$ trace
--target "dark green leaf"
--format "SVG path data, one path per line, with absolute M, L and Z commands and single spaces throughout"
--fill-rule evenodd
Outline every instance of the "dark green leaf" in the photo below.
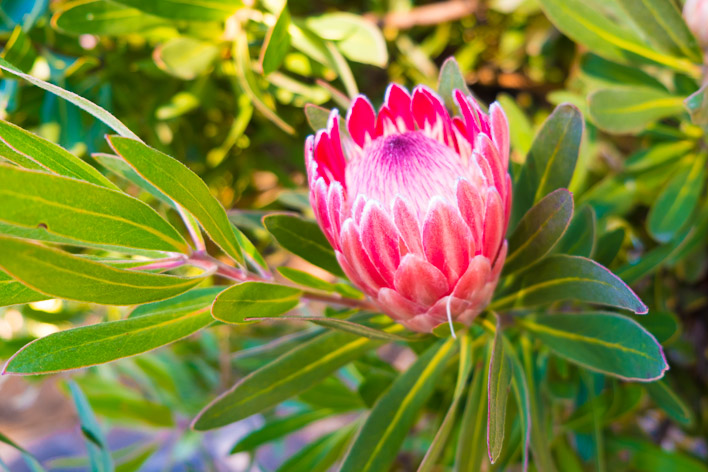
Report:
M 29 72 L 37 58 L 37 54 L 31 41 L 27 34 L 23 31 L 21 26 L 17 25 L 8 40 L 2 53 L 2 57 L 11 64 L 15 64 L 18 68 L 24 72 Z
M 88 243 L 173 252 L 187 252 L 187 243 L 175 229 L 148 205 L 123 193 L 74 179 L 40 172 L 23 170 L 13 166 L 0 165 L 0 196 L 4 203 L 0 208 L 0 221 L 28 228 L 40 228 L 52 234 Z
M 138 141 L 123 137 L 111 136 L 108 141 L 115 151 L 132 166 L 139 175 L 163 192 L 188 211 L 196 218 L 215 243 L 236 261 L 243 262 L 243 256 L 239 245 L 224 209 L 212 194 L 207 186 L 198 176 L 177 160 Z
M 335 256 L 332 248 L 316 222 L 291 214 L 274 214 L 266 216 L 263 220 L 266 227 L 282 247 L 313 264 L 339 276 L 344 276 Z
M 620 251 L 624 241 L 626 232 L 624 228 L 619 227 L 602 235 L 599 239 L 593 258 L 597 262 L 606 267 L 610 266 Z
M 689 220 L 698 204 L 704 184 L 706 172 L 706 153 L 698 156 L 691 156 L 691 162 L 687 162 L 672 178 L 656 199 L 649 212 L 647 224 L 647 228 L 652 237 L 659 242 L 666 243 L 673 239 Z
M 520 324 L 547 345 L 556 354 L 589 369 L 628 380 L 651 381 L 661 378 L 668 367 L 661 346 L 651 334 L 639 324 L 627 316 L 609 313 L 586 313 L 582 314 L 539 315 L 533 321 L 525 319 Z
M 695 142 L 690 140 L 654 144 L 650 147 L 642 150 L 631 155 L 625 162 L 625 169 L 627 172 L 638 173 L 646 171 L 662 165 L 672 163 L 676 160 L 687 155 L 695 146 Z
M 287 417 L 279 418 L 269 421 L 261 428 L 250 433 L 236 443 L 229 453 L 233 454 L 246 451 L 252 451 L 264 444 L 281 438 L 287 435 L 303 428 L 311 423 L 324 418 L 332 414 L 330 410 L 317 410 L 315 411 L 309 411 L 299 412 Z
M 695 457 L 679 451 L 672 451 L 666 450 L 647 440 L 642 440 L 626 437 L 615 437 L 608 441 L 608 448 L 629 458 L 628 462 L 630 467 L 634 470 L 645 472 L 708 472 L 708 465 L 703 461 Z
M 303 292 L 297 288 L 262 282 L 245 282 L 236 285 L 224 291 L 217 296 L 212 308 L 212 316 L 216 319 L 228 323 L 247 323 L 252 318 L 276 317 L 289 311 L 298 305 Z
M 247 318 L 251 320 L 265 321 L 271 319 L 281 319 L 291 321 L 307 321 L 320 326 L 353 334 L 375 340 L 413 342 L 424 340 L 424 336 L 404 336 L 391 333 L 362 324 L 342 319 L 319 316 L 286 316 L 264 317 L 259 316 Z
M 325 435 L 309 444 L 285 461 L 277 470 L 277 472 L 324 472 L 328 471 L 344 451 L 354 431 L 355 424 L 343 427 L 334 432 Z
M 619 87 L 599 90 L 589 95 L 589 114 L 595 124 L 600 128 L 610 133 L 617 134 L 623 134 L 640 132 L 649 125 L 661 119 L 679 114 L 684 110 L 683 98 L 671 95 L 667 92 L 650 88 L 640 87 Z
M 543 198 L 526 213 L 519 223 L 509 239 L 509 253 L 504 265 L 505 274 L 509 274 L 527 267 L 541 259 L 552 250 L 566 230 L 573 214 L 573 199 L 571 193 L 564 189 L 557 189 Z
M 467 96 L 471 95 L 469 88 L 457 62 L 453 56 L 444 61 L 440 69 L 437 88 L 439 96 L 444 99 L 446 107 L 450 110 L 456 110 L 456 105 L 452 95 L 455 90 L 459 90 Z
M 214 322 L 208 310 L 214 298 L 224 287 L 211 287 L 191 291 L 171 300 L 140 306 L 140 317 L 134 313 L 127 319 L 102 323 L 60 331 L 32 342 L 24 347 L 9 360 L 2 373 L 31 374 L 48 373 L 79 368 L 109 362 L 142 353 L 173 342 L 190 335 Z
M 244 378 L 228 391 L 220 396 L 203 410 L 192 424 L 195 430 L 206 430 L 223 426 L 258 413 L 310 388 L 330 375 L 334 371 L 359 357 L 367 351 L 381 345 L 382 341 L 375 341 L 344 332 L 331 332 L 316 337 L 306 342 Z
M 589 53 L 584 55 L 581 60 L 581 69 L 584 74 L 591 78 L 607 85 L 621 85 L 625 86 L 629 85 L 644 86 L 665 90 L 665 87 L 655 78 L 636 67 L 627 66 L 610 61 L 594 54 Z
M 595 247 L 595 240 L 596 220 L 595 213 L 591 206 L 584 206 L 575 216 L 571 222 L 561 241 L 556 248 L 556 252 L 563 254 L 567 254 L 588 257 L 592 257 Z
M 584 125 L 582 116 L 577 108 L 569 104 L 562 104 L 556 108 L 546 121 L 534 140 L 520 175 L 515 184 L 512 215 L 510 227 L 514 228 L 516 224 L 527 211 L 549 193 L 559 188 L 567 188 L 572 178 L 579 152 Z
M 490 358 L 488 386 L 488 412 L 487 433 L 488 455 L 492 464 L 497 461 L 501 453 L 504 437 L 507 399 L 512 378 L 512 372 L 509 359 L 505 353 L 502 330 L 500 320 L 498 320 Z
M 445 370 L 444 367 L 448 359 L 454 351 L 455 343 L 452 337 L 445 341 L 439 341 L 428 349 L 407 371 L 397 378 L 391 386 L 378 400 L 358 434 L 341 467 L 339 472 L 372 472 L 386 470 L 394 460 L 402 443 L 409 432 L 420 410 L 432 393 Z
M 81 1 L 64 3 L 52 17 L 51 22 L 54 28 L 72 34 L 90 34 L 114 36 L 144 32 L 157 27 L 169 26 L 169 22 L 161 18 L 147 14 L 137 9 L 115 3 L 102 0 L 83 0 Z
M 695 421 L 692 411 L 677 394 L 667 383 L 666 379 L 654 382 L 646 383 L 645 387 L 650 396 L 657 406 L 661 407 L 673 420 L 690 427 Z
M 559 255 L 551 255 L 523 274 L 519 288 L 508 295 L 498 297 L 490 307 L 496 309 L 536 306 L 569 299 L 627 309 L 643 315 L 648 311 L 646 306 L 623 281 L 604 267 L 591 260 L 577 256 Z
M 38 244 L 14 238 L 0 237 L 0 268 L 30 288 L 54 297 L 105 304 L 120 305 L 129 305 L 154 301 L 170 298 L 188 290 L 201 282 L 204 277 L 186 278 L 168 275 L 146 273 L 116 268 Z
M 455 469 L 461 472 L 479 472 L 484 464 L 489 464 L 485 452 L 485 439 L 488 399 L 487 391 L 488 369 L 489 362 L 485 364 L 478 365 L 468 392 L 463 414 L 460 420 L 460 431 L 456 448 Z

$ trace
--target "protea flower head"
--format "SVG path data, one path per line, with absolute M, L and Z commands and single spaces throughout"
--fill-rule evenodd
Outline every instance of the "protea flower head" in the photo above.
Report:
M 305 153 L 310 189 L 310 200 L 319 224 L 335 251 L 340 265 L 351 281 L 366 293 L 384 313 L 414 331 L 428 332 L 441 323 L 456 321 L 469 325 L 491 300 L 506 254 L 505 234 L 511 206 L 511 184 L 508 172 L 509 136 L 507 117 L 496 102 L 486 115 L 475 100 L 456 90 L 453 96 L 462 116 L 451 118 L 442 101 L 434 92 L 423 86 L 416 87 L 411 94 L 398 84 L 391 84 L 378 114 L 366 97 L 357 96 L 347 114 L 345 132 L 340 129 L 340 119 L 336 110 L 331 113 L 327 127 L 306 140 Z
M 708 50 L 708 0 L 687 0 L 684 5 L 683 14 L 684 18 L 690 29 L 693 32 L 704 51 Z

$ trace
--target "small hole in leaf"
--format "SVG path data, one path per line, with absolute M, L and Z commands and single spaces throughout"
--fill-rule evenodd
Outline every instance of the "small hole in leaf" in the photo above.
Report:
M 43 229 L 47 230 L 48 228 L 47 224 L 45 223 L 40 223 L 36 226 L 38 227 L 36 228 Z

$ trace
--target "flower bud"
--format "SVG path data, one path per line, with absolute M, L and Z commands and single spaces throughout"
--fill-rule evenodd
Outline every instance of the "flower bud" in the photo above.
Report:
M 497 103 L 492 104 L 489 115 L 485 114 L 474 99 L 456 90 L 453 97 L 462 115 L 451 118 L 442 100 L 425 86 L 417 86 L 411 94 L 398 84 L 390 84 L 384 102 L 378 113 L 363 95 L 353 101 L 346 118 L 347 134 L 340 130 L 340 120 L 336 109 L 330 115 L 327 128 L 308 138 L 305 148 L 311 203 L 319 225 L 335 250 L 338 261 L 350 280 L 368 295 L 383 312 L 413 331 L 428 332 L 445 321 L 456 321 L 468 325 L 490 303 L 507 251 L 505 236 L 511 205 L 511 181 L 508 173 L 509 133 L 506 115 Z

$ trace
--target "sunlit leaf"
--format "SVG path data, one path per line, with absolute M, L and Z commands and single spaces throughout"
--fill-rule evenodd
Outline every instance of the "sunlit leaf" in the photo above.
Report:
M 263 282 L 246 282 L 232 286 L 217 296 L 212 308 L 212 315 L 215 319 L 229 323 L 247 323 L 249 318 L 262 317 L 273 317 L 281 315 L 289 311 L 299 304 L 302 291 L 296 288 Z
M 618 87 L 599 90 L 589 95 L 589 114 L 596 125 L 607 132 L 618 134 L 638 132 L 655 121 L 681 113 L 684 109 L 683 98 L 671 95 L 667 92 L 651 88 L 633 87 Z

